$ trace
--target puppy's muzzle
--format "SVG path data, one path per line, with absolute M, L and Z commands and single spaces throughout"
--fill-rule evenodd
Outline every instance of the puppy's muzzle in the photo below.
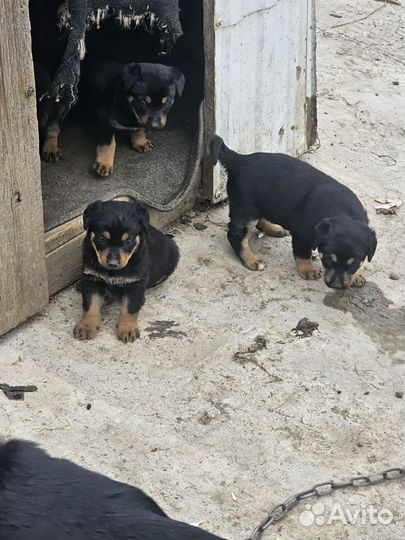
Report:
M 149 120 L 149 124 L 152 129 L 162 129 L 166 124 L 166 116 L 162 115 L 158 115 L 158 116 L 151 117 Z
M 344 272 L 345 273 L 340 273 L 333 270 L 324 270 L 324 281 L 327 286 L 334 289 L 341 290 L 345 290 L 351 286 L 352 278 L 353 277 L 351 274 Z
M 116 270 L 121 268 L 121 262 L 118 258 L 112 257 L 108 257 L 107 260 L 107 268 L 112 270 Z

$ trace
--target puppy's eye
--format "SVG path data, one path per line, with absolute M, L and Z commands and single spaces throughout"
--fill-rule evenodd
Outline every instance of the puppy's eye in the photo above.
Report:
M 346 261 L 346 265 L 348 269 L 353 269 L 357 268 L 359 264 L 357 260 L 356 259 L 352 257 Z

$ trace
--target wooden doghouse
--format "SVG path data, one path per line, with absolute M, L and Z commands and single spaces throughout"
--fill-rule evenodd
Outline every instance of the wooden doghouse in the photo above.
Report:
M 314 0 L 193 0 L 191 9 L 189 0 L 179 0 L 183 13 L 184 48 L 192 47 L 201 64 L 199 74 L 202 89 L 201 104 L 194 105 L 196 122 L 193 157 L 188 164 L 187 186 L 168 206 L 150 205 L 152 222 L 159 227 L 171 222 L 196 202 L 197 197 L 216 202 L 226 198 L 224 176 L 219 167 L 213 168 L 205 151 L 214 132 L 221 135 L 231 147 L 245 153 L 261 150 L 285 152 L 299 156 L 314 142 L 316 135 Z M 50 296 L 76 280 L 80 276 L 81 262 L 80 248 L 83 235 L 80 207 L 76 214 L 71 210 L 48 227 L 44 218 L 55 200 L 55 194 L 49 196 L 48 188 L 53 189 L 51 164 L 40 165 L 34 76 L 32 58 L 28 0 L 0 0 L 0 119 L 1 123 L 0 134 L 2 162 L 0 209 L 1 220 L 0 243 L 2 250 L 0 261 L 0 335 L 41 310 L 47 303 Z M 119 195 L 130 195 L 123 186 Z

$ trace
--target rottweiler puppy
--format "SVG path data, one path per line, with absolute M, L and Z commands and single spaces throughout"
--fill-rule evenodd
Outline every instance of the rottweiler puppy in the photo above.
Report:
M 112 479 L 84 468 L 66 459 L 53 458 L 33 443 L 19 440 L 13 440 L 0 444 L 0 540 L 105 540 L 109 539 L 132 540 L 221 540 L 219 537 L 195 526 L 170 518 L 155 501 L 138 488 Z
M 378 245 L 375 233 L 369 226 L 367 214 L 357 196 L 347 187 L 307 163 L 284 154 L 271 153 L 239 154 L 226 147 L 222 139 L 216 135 L 211 142 L 211 154 L 214 165 L 219 160 L 227 170 L 228 176 L 227 186 L 230 209 L 230 220 L 228 232 L 229 242 L 246 267 L 252 270 L 262 270 L 265 264 L 250 250 L 248 238 L 248 223 L 255 220 L 258 229 L 269 235 L 283 236 L 291 232 L 293 253 L 300 278 L 313 281 L 321 276 L 321 269 L 312 262 L 312 249 L 318 249 L 324 270 L 324 280 L 327 286 L 336 289 L 345 289 L 351 286 L 362 286 L 365 282 L 362 265 L 366 257 L 370 262 Z
M 107 287 L 121 299 L 121 311 L 118 322 L 117 333 L 119 339 L 126 343 L 132 342 L 141 335 L 138 325 L 138 314 L 144 302 L 146 289 L 161 283 L 175 270 L 179 259 L 179 250 L 172 237 L 159 231 L 149 224 L 149 214 L 141 204 L 134 202 L 113 201 L 105 202 L 96 201 L 87 207 L 83 216 L 84 228 L 87 232 L 83 245 L 83 272 L 81 280 L 83 307 L 83 317 L 74 330 L 74 336 L 79 339 L 93 339 L 98 332 L 101 320 L 101 309 Z
M 83 79 L 82 84 L 83 94 L 90 107 L 94 108 L 95 116 L 95 136 L 97 145 L 96 158 L 93 168 L 94 172 L 101 176 L 107 176 L 112 173 L 116 146 L 115 130 L 131 131 L 130 145 L 138 152 L 147 152 L 153 149 L 153 144 L 145 135 L 145 128 L 161 129 L 166 125 L 167 115 L 173 105 L 176 95 L 181 97 L 185 84 L 185 77 L 177 68 L 154 63 L 132 63 L 124 65 L 114 62 L 92 61 L 83 66 Z
M 41 159 L 48 162 L 57 162 L 62 156 L 58 141 L 61 128 L 62 120 L 68 111 L 69 105 L 61 101 L 56 102 L 47 94 L 51 89 L 51 83 L 59 66 L 66 47 L 66 34 L 60 30 L 58 22 L 61 15 L 67 8 L 67 3 L 63 0 L 30 0 L 29 5 L 32 45 L 37 101 L 37 113 L 39 126 Z

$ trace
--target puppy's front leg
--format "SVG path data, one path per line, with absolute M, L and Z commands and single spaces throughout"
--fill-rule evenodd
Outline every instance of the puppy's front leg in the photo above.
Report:
M 320 278 L 322 272 L 320 267 L 314 264 L 312 260 L 312 250 L 311 245 L 302 239 L 297 237 L 293 235 L 292 242 L 293 252 L 296 264 L 298 274 L 302 279 L 309 280 L 315 280 Z
M 134 287 L 122 297 L 122 305 L 117 327 L 117 337 L 125 343 L 134 342 L 136 338 L 140 338 L 140 331 L 138 325 L 138 314 L 144 302 L 144 298 L 145 290 L 140 287 Z
M 58 122 L 54 120 L 46 126 L 45 135 L 45 139 L 42 148 L 41 156 L 44 161 L 51 162 L 56 162 L 63 156 L 58 146 L 58 139 L 60 132 L 60 127 Z
M 144 152 L 148 152 L 152 150 L 154 146 L 152 142 L 147 138 L 145 134 L 145 130 L 141 129 L 131 133 L 131 146 L 137 151 L 142 153 Z
M 74 327 L 74 337 L 81 340 L 91 339 L 95 337 L 99 329 L 101 321 L 101 308 L 104 300 L 105 286 L 101 283 L 95 282 L 85 278 L 82 278 L 82 291 L 83 313 L 83 319 Z
M 92 169 L 100 176 L 108 176 L 112 174 L 113 170 L 114 161 L 116 146 L 114 131 L 110 124 L 106 115 L 103 111 L 97 111 L 96 131 L 96 140 L 97 144 L 96 155 L 96 159 Z
M 232 247 L 245 266 L 251 270 L 257 271 L 257 270 L 261 271 L 264 267 L 264 263 L 251 251 L 249 244 L 249 235 L 247 225 L 233 221 L 229 222 L 228 239 Z

